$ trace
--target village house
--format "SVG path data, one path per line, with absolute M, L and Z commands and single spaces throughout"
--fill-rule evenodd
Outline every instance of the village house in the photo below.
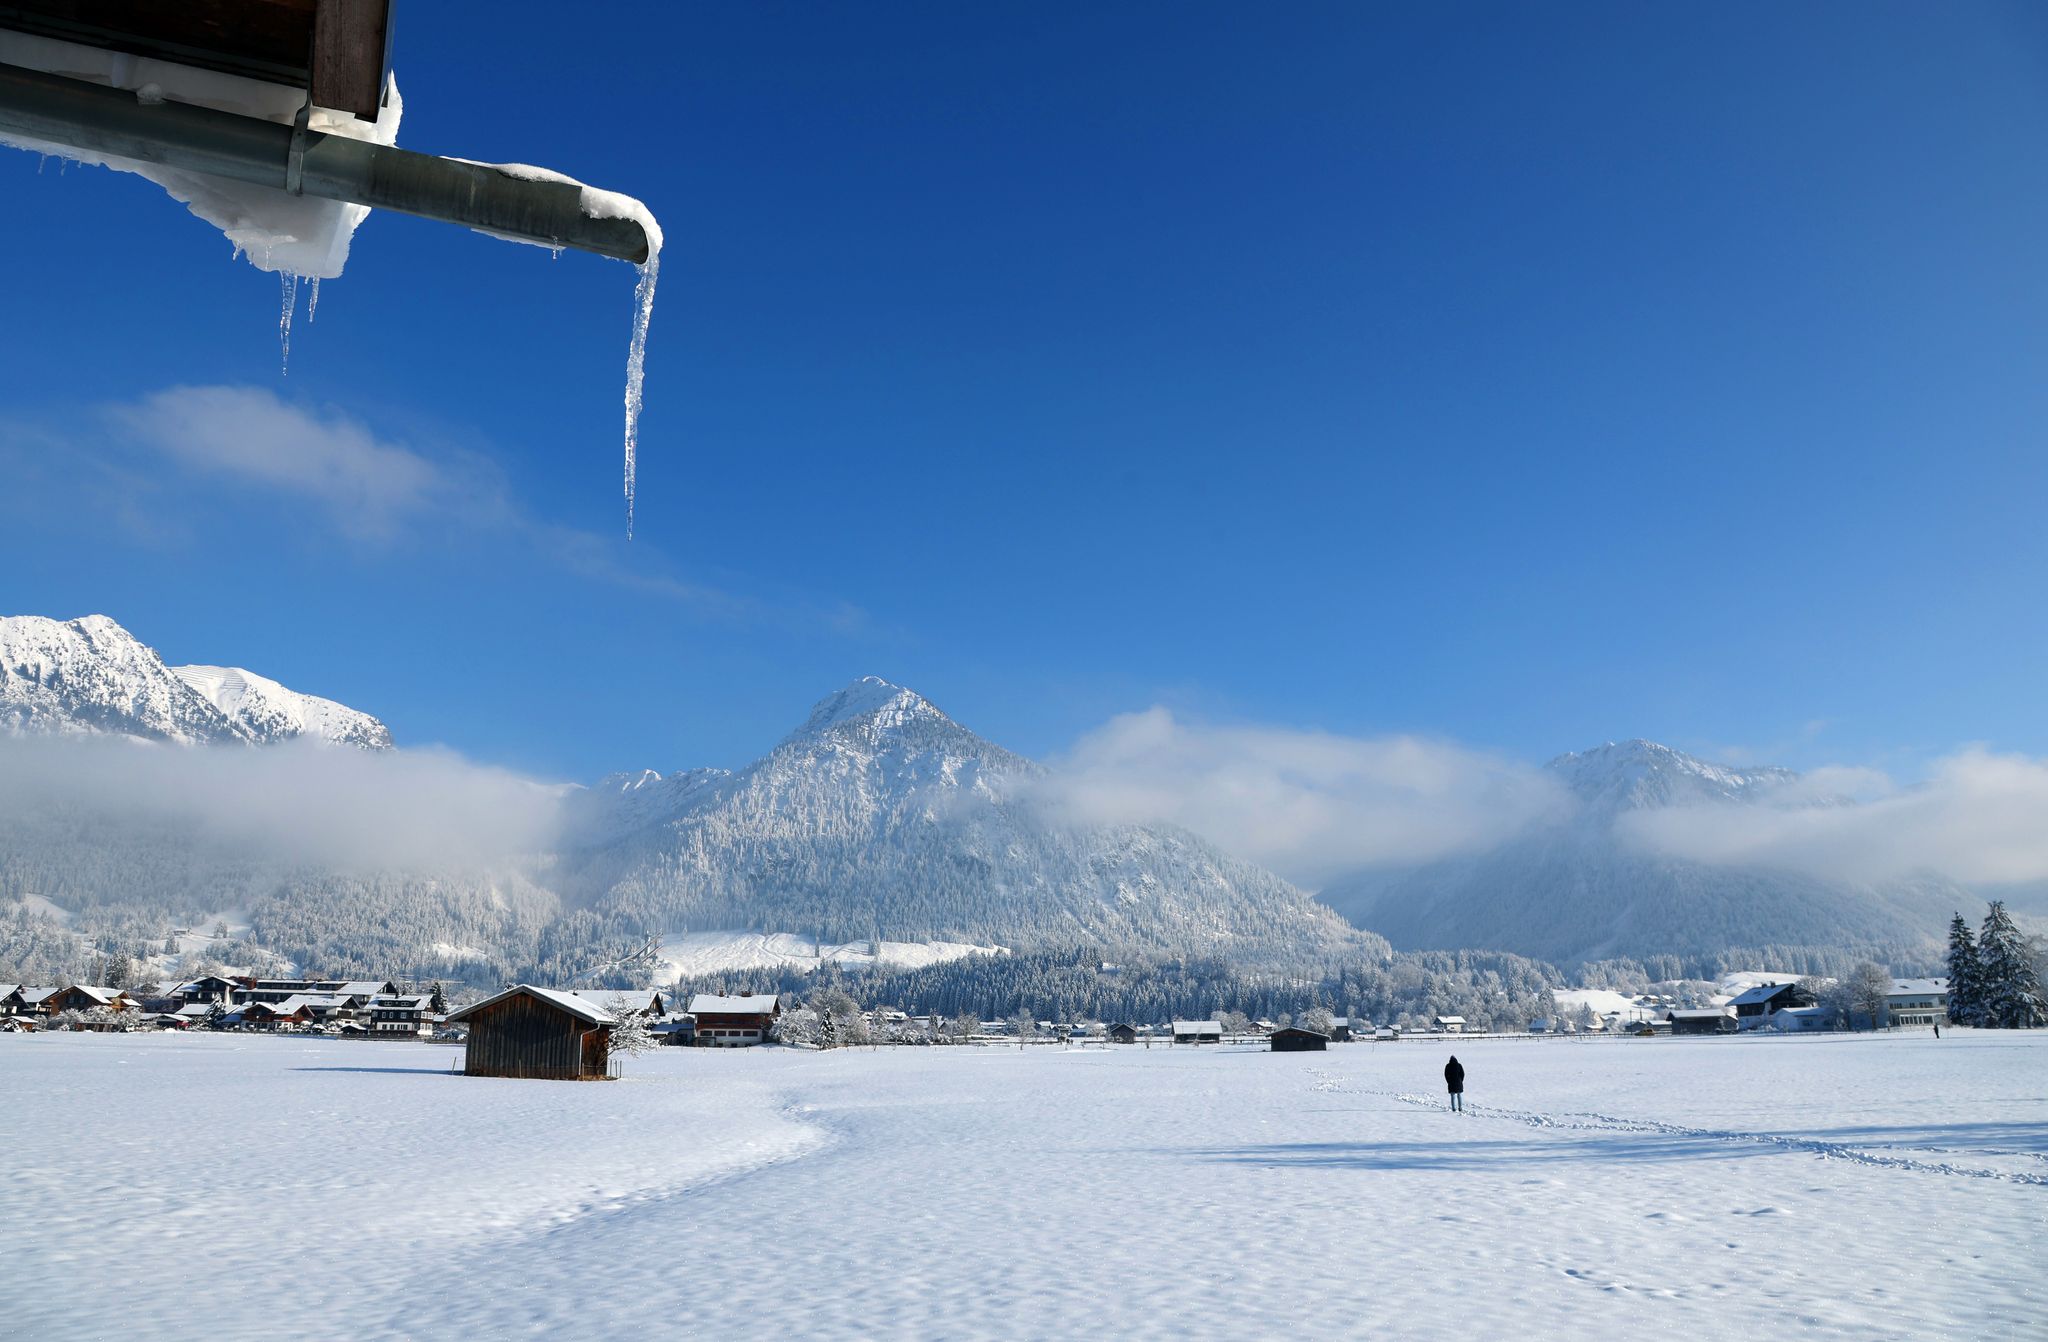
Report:
M 766 1042 L 771 1036 L 782 1009 L 779 994 L 755 994 L 731 996 L 698 993 L 692 999 L 687 1013 L 696 1020 L 695 1044 L 706 1047 L 744 1047 Z
M 1887 1013 L 1891 1026 L 1936 1026 L 1949 1023 L 1947 1013 L 1947 980 L 1943 978 L 1920 978 L 1916 979 L 1895 979 L 1887 998 Z
M 1443 1033 L 1463 1033 L 1466 1028 L 1465 1017 L 1454 1015 L 1441 1015 L 1434 1018 L 1435 1029 Z
M 1757 984 L 1732 999 L 1728 1005 L 1734 1009 L 1739 1028 L 1749 1029 L 1763 1027 L 1774 1012 L 1784 1009 L 1812 1007 L 1816 1004 L 1812 992 L 1795 981 Z
M 371 1038 L 415 1038 L 422 1032 L 431 1000 L 430 995 L 408 995 L 390 994 L 371 997 L 362 1012 Z
M 16 984 L 0 984 L 0 1018 L 20 1016 L 28 1014 L 32 1009 L 30 1002 L 24 995 L 24 985 Z
M 1223 1027 L 1219 1021 L 1190 1021 L 1176 1020 L 1171 1023 L 1172 1043 L 1193 1045 L 1220 1044 L 1223 1039 Z
M 119 1012 L 134 1009 L 136 1004 L 125 991 L 88 985 L 74 985 L 68 988 L 53 990 L 40 1003 L 44 1015 L 53 1016 L 69 1011 L 80 1012 L 102 1009 Z
M 1739 1028 L 1737 1019 L 1724 1008 L 1676 1009 L 1664 1013 L 1673 1035 L 1712 1034 L 1735 1033 Z
M 400 990 L 393 981 L 359 981 L 292 979 L 260 979 L 246 978 L 237 981 L 229 987 L 229 1001 L 238 1005 L 260 1002 L 280 1002 L 297 995 L 335 995 L 357 999 L 358 1010 L 376 996 L 396 996 Z
M 1763 1027 L 1782 1032 L 1802 1032 L 1824 1030 L 1831 1024 L 1831 1013 L 1825 1008 L 1816 1006 L 1780 1008 L 1772 1013 Z
M 180 984 L 173 989 L 173 994 L 189 1005 L 227 1004 L 232 1000 L 231 996 L 237 985 L 229 979 L 216 975 L 203 975 Z
M 1327 1047 L 1330 1038 L 1323 1033 L 1298 1026 L 1291 1026 L 1276 1029 L 1270 1037 L 1270 1051 L 1276 1052 L 1309 1051 L 1324 1051 Z
M 575 995 L 521 984 L 448 1015 L 447 1024 L 467 1026 L 464 1073 L 471 1076 L 575 1080 L 605 1079 L 609 1074 L 610 1033 L 615 1019 L 606 1011 Z

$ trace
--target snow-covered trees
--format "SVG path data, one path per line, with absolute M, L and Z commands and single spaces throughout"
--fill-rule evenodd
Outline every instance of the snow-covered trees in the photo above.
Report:
M 1958 1024 L 1973 1025 L 1978 1023 L 1981 1011 L 1981 964 L 1975 935 L 1958 910 L 1950 923 L 1947 957 L 1948 985 L 1948 1017 Z
M 622 994 L 611 997 L 605 1004 L 605 1009 L 615 1018 L 609 1037 L 609 1054 L 613 1057 L 638 1055 L 654 1047 L 655 1043 L 643 1004 L 634 998 Z
M 1315 1005 L 1302 1012 L 1299 1018 L 1299 1024 L 1304 1028 L 1326 1035 L 1331 1034 L 1333 1027 L 1334 1014 L 1327 1006 Z
M 1853 1023 L 1871 1028 L 1880 1028 L 1889 1026 L 1889 997 L 1892 987 L 1892 977 L 1887 969 L 1874 963 L 1865 962 L 1856 966 L 1844 984 L 1848 1007 Z
M 2000 901 L 1991 902 L 1977 945 L 1981 979 L 1977 1023 L 1993 1028 L 2029 1028 L 2048 1023 L 2048 1007 L 2029 947 Z

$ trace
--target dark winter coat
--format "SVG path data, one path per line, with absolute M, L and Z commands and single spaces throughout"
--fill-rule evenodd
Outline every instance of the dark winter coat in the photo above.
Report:
M 1455 1094 L 1461 1094 L 1463 1090 L 1464 1070 L 1454 1055 L 1444 1068 L 1444 1075 L 1449 1092 Z

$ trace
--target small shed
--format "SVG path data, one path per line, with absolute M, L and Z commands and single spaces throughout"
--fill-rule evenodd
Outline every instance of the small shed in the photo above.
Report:
M 1138 1034 L 1135 1026 L 1129 1023 L 1119 1023 L 1110 1027 L 1107 1031 L 1108 1041 L 1113 1044 L 1132 1045 L 1138 1043 Z
M 1177 1020 L 1172 1023 L 1172 1043 L 1177 1044 L 1221 1044 L 1223 1037 L 1223 1027 L 1219 1021 L 1187 1021 Z
M 1275 1052 L 1322 1051 L 1327 1048 L 1329 1037 L 1323 1033 L 1298 1026 L 1290 1026 L 1275 1030 L 1270 1037 L 1270 1050 Z
M 569 993 L 520 984 L 448 1016 L 447 1023 L 468 1025 L 464 1071 L 466 1075 L 540 1079 L 604 1079 L 607 1075 L 613 1017 L 604 1010 Z
M 1330 1042 L 1352 1042 L 1354 1038 L 1353 1021 L 1346 1017 L 1333 1017 L 1329 1036 Z M 1362 1027 L 1369 1030 L 1371 1026 L 1367 1023 Z

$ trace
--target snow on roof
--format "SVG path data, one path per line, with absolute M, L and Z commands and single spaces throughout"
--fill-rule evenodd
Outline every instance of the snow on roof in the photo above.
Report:
M 1914 978 L 1912 979 L 1894 979 L 1889 996 L 1918 996 L 1946 994 L 1948 981 L 1944 978 Z
M 614 1019 L 609 1012 L 569 992 L 521 984 L 514 986 L 470 1006 L 451 1013 L 446 1018 L 446 1023 L 454 1023 L 465 1020 L 485 1008 L 515 995 L 525 994 L 557 1007 L 582 1020 L 595 1025 L 608 1025 L 614 1023 Z
M 1729 1012 L 1722 1008 L 1696 1008 L 1694 1009 L 1672 1009 L 1667 1012 L 1668 1017 L 1674 1019 L 1697 1019 L 1728 1018 Z
M 383 995 L 393 986 L 387 979 L 379 981 L 348 981 L 340 983 L 334 991 L 347 995 Z
M 626 999 L 634 1010 L 650 1010 L 659 994 L 655 989 L 589 989 L 585 990 L 570 990 L 572 995 L 608 1012 L 614 999 Z
M 1461 1016 L 1453 1015 L 1436 1016 L 1436 1021 L 1441 1024 L 1464 1024 L 1466 1019 Z
M 1185 1021 L 1177 1020 L 1172 1023 L 1172 1029 L 1175 1034 L 1222 1034 L 1223 1028 L 1221 1022 L 1211 1021 Z
M 297 1010 L 305 1008 L 332 1009 L 342 1007 L 346 1001 L 340 996 L 321 994 L 295 994 L 274 1005 L 274 1009 L 283 1014 L 294 1014 Z
M 688 1011 L 692 1014 L 766 1014 L 776 1010 L 779 994 L 727 996 L 711 994 L 697 994 L 692 997 Z
M 185 1018 L 203 1018 L 211 1012 L 216 1004 L 196 1003 L 184 1005 L 172 1014 Z
M 5 999 L 21 989 L 23 985 L 18 984 L 0 983 L 0 999 Z
M 124 995 L 123 990 L 113 989 L 81 984 L 73 986 L 75 990 L 83 993 L 104 1005 L 110 1005 L 118 997 Z
M 1787 980 L 1783 982 L 1759 984 L 1749 988 L 1731 999 L 1728 1004 L 1734 1006 L 1761 1004 L 1769 1000 L 1789 987 L 1796 986 L 1796 981 Z

